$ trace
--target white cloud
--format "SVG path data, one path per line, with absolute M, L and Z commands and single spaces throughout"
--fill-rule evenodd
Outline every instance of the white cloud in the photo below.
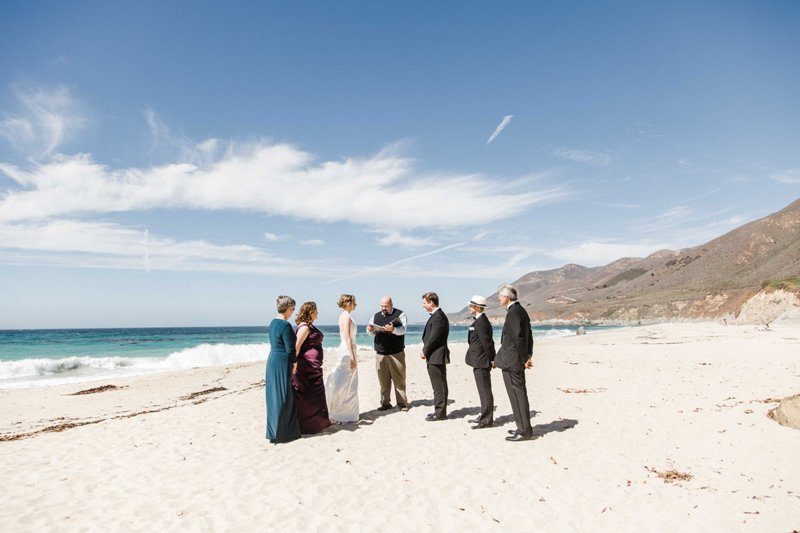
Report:
M 320 239 L 311 239 L 309 240 L 301 240 L 297 242 L 302 246 L 307 246 L 316 247 L 323 246 L 326 242 Z
M 775 181 L 785 184 L 793 185 L 800 184 L 800 168 L 795 168 L 793 169 L 788 169 L 774 174 L 770 177 Z
M 32 87 L 16 88 L 15 95 L 20 107 L 19 114 L 6 116 L 0 123 L 0 135 L 6 138 L 18 149 L 31 153 L 37 157 L 47 156 L 55 151 L 70 135 L 84 126 L 86 122 L 85 117 L 80 113 L 78 104 L 73 98 L 69 89 L 62 86 L 55 87 Z
M 271 242 L 277 242 L 286 240 L 291 237 L 287 235 L 282 235 L 269 232 L 265 232 L 263 236 L 266 241 Z
M 500 123 L 496 128 L 487 141 L 485 145 L 489 145 L 506 127 L 510 123 L 513 118 L 513 115 L 507 115 L 503 117 Z
M 604 265 L 625 257 L 645 257 L 661 249 L 670 248 L 670 244 L 660 243 L 623 243 L 601 242 L 584 242 L 578 244 L 549 251 L 547 255 L 566 263 L 573 263 L 588 267 Z
M 371 228 L 381 225 L 388 206 L 397 214 L 392 223 L 397 230 L 420 228 L 452 228 L 482 224 L 511 217 L 534 205 L 563 197 L 567 194 L 559 187 L 521 189 L 479 174 L 421 174 L 414 169 L 412 161 L 389 148 L 372 157 L 316 162 L 312 155 L 291 145 L 258 142 L 248 145 L 229 144 L 221 154 L 210 155 L 207 163 L 177 163 L 154 167 L 113 169 L 95 162 L 90 154 L 58 155 L 43 163 L 34 161 L 27 169 L 0 163 L 0 171 L 19 184 L 23 190 L 7 190 L 0 198 L 0 221 L 30 220 L 86 214 L 164 209 L 236 210 L 262 213 L 327 223 L 344 221 Z M 498 210 L 487 206 L 504 206 Z
M 597 166 L 607 166 L 613 163 L 615 159 L 614 156 L 605 152 L 599 152 L 575 149 L 571 149 L 563 148 L 557 148 L 552 151 L 552 155 L 561 159 L 582 163 L 586 163 Z
M 53 221 L 0 224 L 0 257 L 4 262 L 86 267 L 97 267 L 151 270 L 238 272 L 299 276 L 328 276 L 347 272 L 346 268 L 326 262 L 295 261 L 284 257 L 274 256 L 262 249 L 248 245 L 219 245 L 200 240 L 183 241 L 151 234 L 147 229 L 141 230 L 105 222 L 92 222 L 73 220 L 57 220 Z
M 408 235 L 395 231 L 374 230 L 375 233 L 380 233 L 383 235 L 377 239 L 377 243 L 381 246 L 388 246 L 414 247 L 429 246 L 436 243 L 433 239 Z

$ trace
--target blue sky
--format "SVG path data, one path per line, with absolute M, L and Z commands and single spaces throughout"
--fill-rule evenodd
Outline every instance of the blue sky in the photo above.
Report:
M 1 2 L 0 11 L 0 328 L 214 325 L 258 325 L 271 319 L 277 293 L 319 302 L 322 322 L 335 322 L 337 295 L 346 291 L 359 297 L 358 319 L 366 319 L 385 292 L 416 321 L 424 318 L 418 295 L 437 290 L 447 311 L 459 310 L 473 293 L 486 294 L 527 272 L 572 262 L 594 267 L 622 257 L 694 245 L 783 207 L 800 195 L 800 7 L 796 2 L 612 3 L 358 2 L 227 3 L 219 2 Z M 488 143 L 505 116 L 507 125 Z

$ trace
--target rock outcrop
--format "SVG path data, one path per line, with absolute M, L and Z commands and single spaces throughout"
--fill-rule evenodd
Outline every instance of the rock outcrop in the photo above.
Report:
M 778 406 L 770 411 L 768 416 L 780 424 L 789 427 L 800 430 L 800 395 L 796 395 L 791 397 L 783 398 L 780 402 Z

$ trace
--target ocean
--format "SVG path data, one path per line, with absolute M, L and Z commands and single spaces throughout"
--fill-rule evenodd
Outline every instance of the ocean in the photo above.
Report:
M 260 360 L 266 360 L 269 350 L 267 326 L 252 327 L 156 328 L 25 330 L 0 330 L 0 389 L 19 388 L 105 379 L 149 373 L 228 364 Z M 533 330 L 534 338 L 551 338 L 575 335 L 576 327 L 562 326 L 535 326 Z M 412 350 L 420 348 L 423 325 L 409 325 L 406 337 L 406 346 Z M 324 347 L 339 346 L 338 326 L 317 326 L 324 333 Z M 467 342 L 467 326 L 451 326 L 449 341 L 454 344 Z M 372 346 L 372 340 L 360 325 L 357 340 L 359 350 L 369 350 Z M 495 328 L 495 341 L 499 342 L 501 328 Z M 588 327 L 588 332 L 598 328 Z

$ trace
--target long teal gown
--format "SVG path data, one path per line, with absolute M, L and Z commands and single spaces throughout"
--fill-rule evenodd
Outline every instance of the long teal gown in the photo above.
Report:
M 284 319 L 274 318 L 270 324 L 269 333 L 271 348 L 266 367 L 266 410 L 267 426 L 266 437 L 273 443 L 279 443 L 288 442 L 300 438 L 301 434 L 297 414 L 295 398 L 295 392 L 292 386 L 292 367 L 296 360 L 296 335 L 290 323 Z

